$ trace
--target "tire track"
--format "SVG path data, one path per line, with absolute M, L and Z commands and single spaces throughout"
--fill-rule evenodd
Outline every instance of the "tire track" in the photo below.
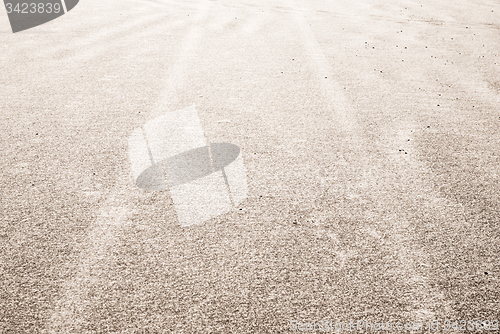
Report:
M 73 39 L 72 43 L 62 44 L 59 47 L 47 49 L 48 50 L 40 53 L 40 57 L 48 58 L 51 57 L 61 57 L 60 54 L 63 53 L 63 58 L 67 58 L 64 55 L 68 53 L 73 54 L 70 59 L 75 59 L 78 57 L 82 57 L 82 53 L 91 55 L 85 58 L 87 59 L 97 57 L 106 51 L 110 50 L 123 43 L 123 38 L 132 38 L 134 35 L 143 33 L 145 27 L 150 26 L 155 26 L 159 23 L 165 21 L 165 17 L 163 13 L 159 13 L 161 14 L 140 16 L 136 20 L 121 23 L 115 27 L 107 29 L 100 27 L 100 32 L 96 33 L 92 32 L 86 37 Z M 181 24 L 177 23 L 171 26 L 175 28 Z
M 233 30 L 232 35 L 240 37 L 249 37 L 259 32 L 270 19 L 270 10 L 266 7 L 257 7 L 241 4 L 238 5 L 233 3 L 217 3 L 218 8 L 213 9 L 220 9 L 225 8 L 223 17 L 219 16 L 218 15 L 217 20 L 207 26 L 207 29 L 211 32 L 227 35 L 229 30 Z
M 352 135 L 352 138 L 361 138 L 361 132 L 358 125 L 352 115 L 348 112 L 353 109 L 344 92 L 344 90 L 336 80 L 324 80 L 326 75 L 331 72 L 327 59 L 322 49 L 302 13 L 304 9 L 294 10 L 291 15 L 296 23 L 301 36 L 301 40 L 306 50 L 308 58 L 315 75 L 321 83 L 323 95 L 326 97 L 329 107 L 332 109 L 335 119 L 339 121 L 344 132 Z M 292 3 L 291 3 L 294 8 L 301 8 Z
M 151 18 L 138 23 L 134 29 L 127 29 L 128 24 L 123 28 L 123 32 L 112 35 L 104 36 L 98 40 L 93 41 L 85 46 L 72 47 L 59 51 L 64 55 L 53 55 L 61 57 L 64 61 L 84 63 L 90 61 L 98 59 L 112 52 L 122 54 L 126 54 L 132 58 L 151 51 L 149 48 L 138 48 L 137 40 L 143 41 L 148 40 L 152 41 L 152 36 L 156 37 L 154 32 L 156 31 L 158 26 L 165 26 L 167 32 L 168 31 L 179 29 L 186 25 L 184 21 L 171 22 L 168 25 L 163 22 L 167 21 L 165 16 L 162 14 L 156 15 Z M 136 29 L 136 33 L 131 31 Z
M 80 255 L 81 260 L 74 279 L 65 283 L 62 289 L 62 296 L 57 303 L 47 327 L 48 333 L 81 333 L 91 319 L 86 318 L 86 310 L 90 307 L 88 294 L 93 284 L 98 281 L 100 276 L 107 277 L 101 273 L 106 272 L 106 260 L 123 228 L 127 223 L 129 218 L 134 212 L 132 205 L 133 199 L 139 196 L 139 190 L 133 186 L 128 170 L 128 162 L 124 162 L 122 171 L 117 175 L 118 183 L 101 207 L 98 216 L 89 229 L 87 240 L 84 244 Z M 189 60 L 204 32 L 203 27 L 196 23 L 188 32 L 184 38 L 176 62 L 170 66 L 166 74 L 167 80 L 162 92 L 163 99 L 159 102 L 156 109 L 152 114 L 152 118 L 166 111 L 166 107 L 176 95 L 178 90 L 185 82 L 186 71 L 189 66 Z M 203 0 L 198 7 L 194 22 L 200 21 L 207 16 L 209 9 L 209 2 Z
M 407 280 L 407 285 L 409 289 L 405 298 L 411 300 L 411 312 L 402 315 L 413 321 L 432 321 L 439 315 L 445 314 L 451 310 L 443 294 L 437 288 L 432 288 L 427 277 L 419 267 L 430 268 L 430 262 L 426 253 L 411 246 L 412 235 L 408 233 L 411 223 L 407 217 L 409 213 L 399 209 L 419 202 L 411 193 L 415 188 L 421 191 L 418 195 L 438 198 L 437 194 L 430 195 L 430 190 L 421 180 L 420 174 L 425 168 L 415 159 L 409 158 L 405 160 L 392 161 L 390 156 L 379 158 L 366 149 L 374 144 L 366 141 L 362 128 L 356 121 L 354 114 L 355 108 L 349 101 L 342 87 L 334 80 L 324 80 L 326 73 L 331 73 L 332 69 L 314 34 L 301 11 L 294 11 L 292 15 L 301 34 L 301 40 L 306 48 L 308 57 L 317 77 L 322 83 L 323 95 L 327 97 L 334 114 L 334 118 L 338 120 L 343 130 L 348 136 L 349 140 L 357 139 L 354 144 L 360 155 L 366 157 L 365 161 L 357 159 L 354 163 L 359 165 L 360 178 L 356 188 L 368 194 L 372 199 L 372 206 L 365 213 L 369 221 L 375 222 L 374 218 L 383 220 L 385 224 L 370 226 L 366 225 L 360 226 L 364 234 L 368 236 L 383 249 L 395 252 L 398 264 L 391 264 L 394 274 Z M 393 187 L 406 178 L 414 179 L 420 182 L 417 186 L 403 182 L 399 184 L 408 191 L 407 195 L 400 199 L 399 191 Z M 443 220 L 448 217 L 448 212 L 434 212 L 437 216 L 444 215 Z M 384 181 L 378 185 L 375 180 L 380 180 L 382 175 Z M 399 140 L 396 129 L 394 136 L 388 136 Z M 403 124 L 402 128 L 411 128 L 410 124 Z M 378 190 L 384 189 L 385 195 L 380 194 Z M 301 8 L 294 3 L 293 8 Z M 403 175 L 410 171 L 412 175 Z M 305 8 L 305 12 L 313 12 Z M 388 240 L 393 241 L 387 245 Z M 371 218 L 370 211 L 374 214 Z

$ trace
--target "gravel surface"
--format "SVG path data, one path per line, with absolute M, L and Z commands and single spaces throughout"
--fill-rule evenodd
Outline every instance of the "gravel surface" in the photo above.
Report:
M 0 333 L 297 333 L 298 323 L 345 322 L 424 324 L 413 332 L 464 333 L 458 328 L 446 330 L 444 320 L 500 321 L 500 37 L 500 2 L 492 0 L 460 0 L 450 3 L 425 0 L 323 0 L 210 0 L 83 0 L 69 13 L 40 26 L 13 35 L 5 11 L 0 14 Z M 247 173 L 248 198 L 232 211 L 194 226 L 180 227 L 169 192 L 149 192 L 134 186 L 126 141 L 134 129 L 162 114 L 195 105 L 208 142 L 239 145 Z M 328 328 L 302 326 L 302 331 L 323 332 Z M 357 333 L 376 332 L 365 325 L 351 330 Z M 439 320 L 439 330 L 429 331 L 428 322 Z M 393 329 L 385 332 L 411 332 Z

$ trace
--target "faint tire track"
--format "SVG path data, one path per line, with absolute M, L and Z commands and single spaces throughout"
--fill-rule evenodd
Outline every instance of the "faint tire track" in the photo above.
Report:
M 431 288 L 427 277 L 423 276 L 417 267 L 421 262 L 425 266 L 429 266 L 427 256 L 424 252 L 419 252 L 414 249 L 410 249 L 404 246 L 411 240 L 407 233 L 410 224 L 405 220 L 403 211 L 395 218 L 389 219 L 391 226 L 383 227 L 384 230 L 390 228 L 392 244 L 390 247 L 396 252 L 399 264 L 396 270 L 396 274 L 408 279 L 408 298 L 414 302 L 412 313 L 404 315 L 411 319 L 422 321 L 433 321 L 437 316 L 445 314 L 451 308 L 442 304 L 445 299 L 439 290 Z M 294 11 L 293 15 L 301 34 L 309 59 L 318 79 L 321 80 L 324 94 L 329 99 L 328 103 L 344 131 L 349 134 L 349 140 L 360 140 L 354 144 L 362 156 L 368 156 L 368 160 L 377 161 L 377 158 L 373 157 L 366 148 L 372 145 L 364 140 L 363 130 L 357 123 L 353 112 L 355 108 L 350 103 L 339 84 L 334 80 L 323 80 L 332 73 L 325 55 L 301 12 Z M 369 184 L 372 178 L 379 179 L 378 172 L 382 175 L 388 173 L 379 166 L 361 163 L 362 179 Z M 419 178 L 419 172 L 423 166 L 419 166 L 416 160 L 411 160 L 410 167 L 406 164 L 410 161 L 398 160 L 396 170 L 405 170 L 410 168 L 417 173 L 413 177 Z M 375 242 L 380 243 L 380 248 L 388 248 L 383 244 L 380 233 L 368 227 L 361 227 L 364 233 L 373 237 Z M 374 199 L 383 203 L 390 202 L 392 199 L 382 200 L 380 196 L 373 194 Z M 403 207 L 408 201 L 412 202 L 412 195 L 408 194 L 409 198 L 405 198 L 399 207 Z M 398 205 L 390 205 L 390 209 L 397 212 Z M 391 186 L 385 182 L 380 187 Z M 391 201 L 397 202 L 395 195 Z M 400 226 L 393 226 L 399 222 Z M 403 166 L 398 165 L 403 162 Z M 440 309 L 437 313 L 433 312 Z
M 79 265 L 75 279 L 67 282 L 63 285 L 63 293 L 56 306 L 47 327 L 48 333 L 81 333 L 90 319 L 86 319 L 86 308 L 89 302 L 88 298 L 89 288 L 99 277 L 99 271 L 106 270 L 105 266 L 108 255 L 108 250 L 113 247 L 123 227 L 127 222 L 134 209 L 130 204 L 133 198 L 139 190 L 134 187 L 128 168 L 117 174 L 118 183 L 100 209 L 97 219 L 92 223 L 88 233 L 87 240 L 84 244 L 80 255 L 81 261 Z M 197 43 L 203 34 L 203 29 L 196 23 L 184 37 L 178 57 L 178 61 L 170 66 L 166 75 L 167 80 L 162 93 L 163 100 L 159 102 L 157 108 L 153 114 L 164 113 L 166 105 L 176 93 L 176 89 L 180 88 L 185 81 L 186 66 L 190 66 L 186 60 L 195 49 Z M 207 15 L 209 8 L 209 2 L 202 2 L 198 9 L 195 22 L 202 19 Z M 128 162 L 123 164 L 128 167 Z

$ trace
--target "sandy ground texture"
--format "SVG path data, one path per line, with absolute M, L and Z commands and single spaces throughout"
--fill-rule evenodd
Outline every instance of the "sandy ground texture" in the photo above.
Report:
M 41 26 L 13 35 L 5 12 L 0 9 L 0 333 L 294 333 L 291 322 L 350 321 L 424 323 L 434 320 L 500 320 L 500 182 L 500 3 L 495 0 L 459 0 L 451 2 L 423 0 L 269 0 L 192 0 L 83 0 L 70 13 Z M 248 198 L 234 210 L 198 225 L 180 228 L 169 192 L 147 192 L 136 187 L 132 181 L 126 141 L 134 129 L 162 114 L 195 105 L 208 141 L 233 143 L 241 148 L 247 172 Z M 352 332 L 373 332 L 364 327 Z

